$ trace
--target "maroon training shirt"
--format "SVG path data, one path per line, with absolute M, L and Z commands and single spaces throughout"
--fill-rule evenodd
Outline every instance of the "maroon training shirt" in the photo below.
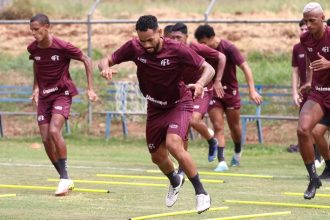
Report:
M 300 83 L 299 87 L 300 87 L 306 83 L 306 67 L 305 52 L 304 48 L 301 43 L 298 43 L 294 45 L 292 53 L 292 67 L 298 67 L 299 73 L 299 79 Z
M 36 65 L 36 79 L 38 84 L 39 90 L 39 98 L 42 99 L 55 95 L 64 93 L 65 91 L 69 91 L 69 95 L 73 96 L 78 94 L 78 91 L 71 78 L 69 71 L 70 59 L 81 60 L 83 54 L 80 49 L 76 47 L 71 44 L 53 36 L 52 39 L 52 45 L 47 48 L 40 48 L 37 46 L 38 42 L 36 41 L 32 42 L 27 48 L 27 49 L 30 54 L 29 59 L 34 61 Z
M 238 90 L 238 83 L 236 75 L 236 66 L 238 66 L 242 64 L 245 60 L 240 52 L 236 47 L 235 45 L 230 42 L 226 40 L 221 39 L 220 43 L 216 49 L 217 50 L 223 53 L 226 57 L 226 63 L 223 76 L 221 81 L 222 85 L 222 86 L 226 86 L 228 90 Z M 210 63 L 213 67 L 217 64 L 211 63 Z
M 326 26 L 325 32 L 321 39 L 315 39 L 308 31 L 301 36 L 300 40 L 305 50 L 307 56 L 311 62 L 312 62 L 321 58 L 316 54 L 318 53 L 325 58 L 325 59 L 330 60 L 330 28 Z M 312 85 L 312 89 L 315 89 L 320 92 L 329 92 L 330 90 L 330 72 L 329 68 L 324 70 L 317 71 L 313 71 Z
M 139 43 L 138 39 L 135 38 L 128 41 L 116 51 L 112 55 L 113 62 L 117 64 L 128 61 L 133 61 L 137 67 L 137 75 L 139 82 L 139 86 L 142 93 L 146 98 L 148 102 L 156 107 L 167 108 L 172 106 L 179 101 L 181 97 L 183 97 L 185 93 L 190 92 L 182 82 L 184 71 L 187 66 L 191 67 L 193 71 L 198 71 L 204 61 L 204 59 L 198 55 L 186 45 L 167 38 L 163 38 L 163 47 L 158 53 L 152 54 L 148 53 Z

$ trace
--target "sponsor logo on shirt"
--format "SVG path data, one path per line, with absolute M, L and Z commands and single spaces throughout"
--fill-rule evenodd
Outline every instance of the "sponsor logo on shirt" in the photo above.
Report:
M 41 57 L 39 56 L 37 56 L 33 58 L 37 61 L 40 61 L 41 59 Z
M 167 101 L 163 101 L 157 100 L 150 96 L 151 95 L 146 95 L 146 99 L 152 102 L 156 103 L 160 105 L 165 106 L 168 104 Z
M 330 51 L 328 46 L 324 46 L 323 48 L 322 46 L 322 51 L 325 53 L 329 53 Z
M 58 91 L 58 87 L 54 87 L 56 88 L 45 89 L 43 90 L 43 94 L 47 94 L 52 93 L 56 91 Z
M 151 150 L 156 148 L 157 147 L 153 144 L 148 144 L 148 148 Z
M 170 60 L 168 59 L 163 59 L 161 62 L 161 66 L 169 66 L 170 64 Z
M 144 58 L 138 57 L 137 59 L 141 62 L 145 64 L 147 63 L 147 60 Z
M 55 106 L 53 107 L 57 110 L 62 110 L 64 108 L 61 106 Z
M 194 105 L 193 108 L 195 109 L 199 109 L 201 107 L 198 105 Z
M 69 95 L 69 91 L 67 89 L 65 92 L 65 95 Z
M 178 125 L 176 124 L 171 124 L 170 123 L 169 128 L 175 129 L 178 129 Z
M 316 86 L 315 88 L 317 91 L 324 92 L 329 92 L 330 91 L 330 87 L 320 87 Z
M 313 52 L 313 48 L 306 47 L 308 48 L 306 49 L 310 52 Z
M 37 118 L 38 121 L 43 121 L 44 120 L 44 116 L 43 115 L 39 115 Z
M 304 58 L 304 56 L 305 58 L 304 53 L 300 54 L 297 56 L 300 58 Z
M 51 60 L 55 61 L 59 61 L 59 55 L 53 55 L 51 58 Z

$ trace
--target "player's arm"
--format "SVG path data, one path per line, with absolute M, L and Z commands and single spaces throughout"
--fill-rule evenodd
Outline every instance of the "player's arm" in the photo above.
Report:
M 201 76 L 199 80 L 194 84 L 187 85 L 189 86 L 187 87 L 194 89 L 194 98 L 199 97 L 199 96 L 203 97 L 204 87 L 211 81 L 215 74 L 215 70 L 214 69 L 210 64 L 205 61 L 204 60 L 200 68 Z
M 305 53 L 306 61 L 306 83 L 300 87 L 299 92 L 300 99 L 303 95 L 303 94 L 308 93 L 309 93 L 309 92 L 311 88 L 312 77 L 313 75 L 313 71 L 311 67 L 311 63 L 309 58 L 308 58 Z
M 110 68 L 111 67 L 115 65 L 115 64 L 112 59 L 112 56 L 110 55 L 108 55 L 102 59 L 98 65 L 98 68 L 101 73 L 101 76 L 106 79 L 109 80 L 111 80 L 114 73 L 116 73 L 117 72 Z
M 81 58 L 81 61 L 84 63 L 87 80 L 87 93 L 89 100 L 94 101 L 96 101 L 98 98 L 94 90 L 93 85 L 93 71 L 92 60 L 87 55 L 83 54 Z
M 300 100 L 300 99 L 298 91 L 297 87 L 298 89 L 299 74 L 299 70 L 297 66 L 293 66 L 292 69 L 292 96 L 294 103 L 298 106 L 299 106 Z
M 37 70 L 35 62 L 33 62 L 33 71 L 34 77 L 33 86 L 33 90 L 31 98 L 32 102 L 36 104 L 38 103 L 39 91 L 36 75 L 36 72 Z
M 249 93 L 250 99 L 258 105 L 261 104 L 262 100 L 262 96 L 258 94 L 258 93 L 255 88 L 252 71 L 251 70 L 247 62 L 245 60 L 243 63 L 239 65 L 239 67 L 243 72 L 247 83 L 249 88 Z
M 226 57 L 223 53 L 219 52 L 218 53 L 218 65 L 216 70 L 214 83 L 213 86 L 217 96 L 220 98 L 222 98 L 224 95 L 224 90 L 221 83 L 221 79 L 222 79 L 225 67 L 226 61 Z

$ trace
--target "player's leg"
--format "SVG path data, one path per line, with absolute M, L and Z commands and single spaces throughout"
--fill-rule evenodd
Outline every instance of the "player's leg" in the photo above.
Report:
M 225 160 L 224 152 L 225 148 L 224 126 L 224 112 L 223 108 L 217 107 L 212 107 L 209 111 L 209 117 L 214 129 L 214 135 L 215 137 L 218 141 L 217 155 L 218 161 L 219 162 L 216 168 L 215 167 L 215 171 L 225 171 L 229 169 Z
M 316 172 L 314 161 L 314 150 L 313 145 L 312 130 L 324 115 L 322 108 L 319 104 L 312 100 L 308 100 L 304 105 L 300 112 L 298 126 L 297 131 L 298 141 L 300 148 L 300 152 L 305 165 L 310 177 L 310 182 L 307 189 L 304 194 L 304 199 L 310 199 L 314 198 L 317 189 L 322 185 L 318 176 Z
M 196 207 L 197 211 L 200 213 L 207 210 L 210 206 L 210 197 L 204 188 L 200 180 L 195 163 L 192 158 L 188 151 L 185 151 L 184 147 L 184 143 L 181 137 L 176 134 L 168 133 L 166 137 L 166 146 L 171 155 L 177 160 L 194 187 L 196 196 L 196 202 L 197 200 Z
M 329 115 L 326 115 L 314 128 L 312 132 L 317 147 L 324 160 L 326 165 L 322 173 L 319 177 L 321 178 L 319 179 L 330 179 L 330 152 L 328 143 L 325 137 L 325 134 L 329 127 L 330 123 L 330 119 Z
M 231 166 L 238 166 L 240 165 L 241 153 L 242 148 L 241 143 L 241 138 L 242 134 L 240 120 L 240 109 L 226 109 L 225 114 L 226 112 L 227 121 L 230 131 L 231 136 L 234 143 L 234 154 L 231 161 Z

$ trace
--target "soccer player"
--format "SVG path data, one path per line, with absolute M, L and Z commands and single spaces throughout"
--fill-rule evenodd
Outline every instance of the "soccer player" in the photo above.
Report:
M 168 25 L 164 27 L 164 37 L 166 37 L 170 38 L 171 37 L 171 33 L 173 25 Z
M 301 93 L 310 90 L 308 97 L 300 112 L 297 133 L 301 156 L 304 162 L 310 178 L 309 184 L 304 194 L 304 199 L 310 199 L 314 198 L 316 191 L 322 184 L 318 175 L 317 174 L 314 161 L 314 151 L 313 146 L 312 131 L 316 124 L 325 116 L 329 117 L 330 105 L 330 77 L 329 73 L 330 63 L 330 28 L 323 23 L 325 17 L 321 5 L 314 2 L 309 2 L 303 9 L 303 18 L 309 30 L 301 36 L 300 40 L 305 50 L 306 56 L 307 78 L 307 83 L 301 87 Z M 325 160 L 327 173 L 329 172 L 330 164 L 330 160 L 328 155 L 321 153 L 328 152 L 328 145 L 318 145 L 320 152 Z M 320 148 L 326 146 L 326 149 L 320 149 Z
M 224 70 L 224 66 L 226 62 L 226 58 L 224 54 L 205 45 L 197 43 L 187 43 L 188 35 L 188 29 L 186 25 L 182 22 L 178 22 L 172 27 L 171 38 L 177 41 L 182 42 L 186 44 L 198 54 L 204 58 L 216 70 L 216 74 L 214 78 L 208 86 L 204 88 L 204 96 L 194 100 L 194 110 L 190 121 L 190 125 L 197 131 L 201 134 L 201 136 L 207 140 L 209 145 L 209 151 L 208 160 L 213 161 L 215 157 L 216 151 L 218 147 L 218 141 L 214 136 L 210 134 L 208 128 L 206 124 L 203 120 L 204 115 L 207 113 L 209 103 L 213 95 L 213 86 L 216 93 L 220 97 L 224 96 L 224 92 L 221 84 L 221 80 Z M 200 74 L 192 72 L 188 69 L 186 70 L 191 73 L 185 74 L 184 82 L 189 84 L 193 81 L 196 81 L 196 77 L 198 78 Z
M 165 200 L 168 207 L 173 206 L 177 199 L 179 191 L 184 181 L 183 176 L 179 175 L 175 172 L 173 164 L 169 157 L 169 153 L 177 160 L 194 187 L 196 196 L 196 209 L 199 214 L 209 209 L 210 205 L 210 196 L 205 190 L 199 178 L 196 166 L 189 153 L 185 151 L 183 142 L 186 138 L 189 122 L 193 109 L 192 93 L 189 89 L 182 81 L 184 68 L 188 67 L 195 71 L 200 70 L 202 73 L 198 81 L 188 86 L 194 89 L 193 97 L 196 98 L 203 94 L 203 89 L 214 76 L 214 69 L 201 57 L 184 44 L 176 42 L 170 39 L 161 37 L 161 30 L 158 26 L 157 17 L 150 15 L 146 15 L 140 17 L 136 23 L 136 29 L 138 37 L 128 41 L 117 50 L 113 54 L 102 59 L 99 65 L 102 77 L 111 80 L 114 72 L 110 67 L 116 64 L 128 61 L 132 61 L 136 64 L 140 90 L 148 101 L 146 131 L 147 146 L 151 155 L 151 159 L 168 178 L 170 182 L 169 189 Z
M 223 53 L 226 57 L 225 69 L 221 81 L 222 86 L 224 90 L 224 97 L 219 97 L 219 94 L 214 94 L 209 106 L 208 113 L 214 128 L 216 138 L 219 142 L 219 146 L 217 151 L 217 155 L 219 163 L 215 170 L 220 172 L 228 169 L 224 154 L 225 145 L 224 130 L 224 114 L 226 114 L 228 124 L 235 147 L 234 151 L 235 151 L 231 161 L 231 166 L 239 166 L 241 157 L 241 137 L 240 112 L 240 97 L 238 89 L 238 83 L 236 75 L 236 65 L 243 71 L 249 88 L 249 93 L 250 99 L 258 105 L 262 102 L 262 98 L 255 89 L 252 72 L 248 64 L 234 44 L 226 40 L 218 38 L 215 35 L 214 29 L 209 25 L 200 25 L 195 32 L 195 37 L 199 43 L 202 43 Z
M 83 54 L 81 50 L 71 44 L 60 39 L 54 36 L 49 33 L 50 23 L 49 18 L 43 14 L 37 14 L 30 19 L 30 29 L 35 40 L 26 48 L 30 54 L 29 59 L 33 61 L 34 80 L 33 89 L 32 100 L 37 106 L 37 119 L 42 140 L 47 154 L 60 176 L 60 180 L 55 195 L 58 196 L 66 195 L 69 190 L 73 188 L 73 182 L 69 177 L 67 169 L 67 150 L 65 142 L 61 132 L 63 125 L 68 118 L 72 101 L 72 97 L 78 94 L 77 89 L 72 80 L 69 73 L 69 65 L 71 59 L 79 60 L 84 63 L 87 77 L 88 88 L 87 93 L 90 100 L 94 101 L 98 98 L 93 89 L 92 76 L 92 64 L 90 58 Z
M 301 98 L 297 89 L 306 83 L 306 65 L 305 52 L 303 47 L 300 42 L 293 46 L 292 55 L 292 97 L 295 104 L 301 109 L 304 103 L 306 102 L 308 95 L 307 93 L 302 94 Z M 323 127 L 330 125 L 326 117 L 323 121 L 322 119 L 319 124 L 315 128 L 315 134 L 319 139 L 322 132 L 323 135 L 325 132 Z M 321 157 L 319 153 L 315 144 L 314 143 L 315 155 L 315 164 L 316 168 L 322 167 L 322 162 Z M 307 26 L 303 19 L 299 23 L 300 35 L 307 32 Z M 296 145 L 291 145 L 288 150 L 290 152 L 299 152 L 299 144 Z M 320 126 L 320 128 L 317 127 Z

